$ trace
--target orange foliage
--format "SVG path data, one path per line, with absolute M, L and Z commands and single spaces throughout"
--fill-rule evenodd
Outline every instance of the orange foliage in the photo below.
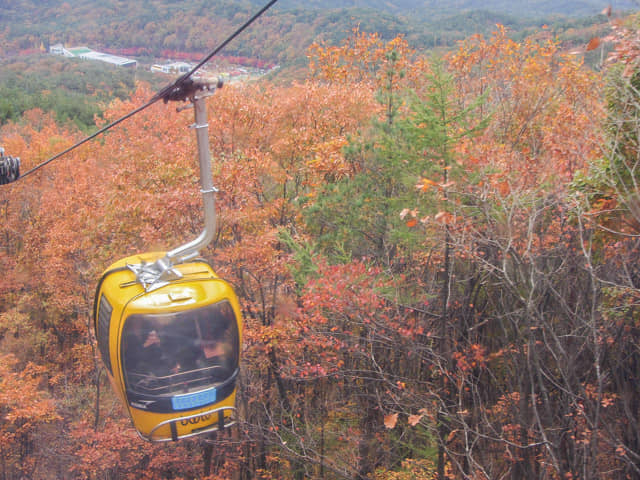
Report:
M 419 88 L 422 79 L 428 67 L 424 58 L 416 54 L 404 38 L 400 36 L 388 41 L 384 41 L 379 34 L 361 32 L 357 26 L 342 45 L 336 46 L 315 43 L 310 46 L 308 50 L 309 63 L 312 76 L 333 85 L 363 85 L 375 90 L 379 90 L 390 87 L 396 91 L 408 87 Z
M 34 442 L 46 425 L 54 423 L 61 419 L 56 412 L 54 400 L 47 395 L 41 388 L 43 375 L 47 370 L 30 362 L 17 371 L 19 361 L 12 355 L 6 355 L 0 354 L 0 455 L 2 456 L 3 474 L 11 476 L 13 472 L 18 472 L 16 477 L 22 475 L 31 478 L 42 477 L 47 473 L 36 463 L 34 458 L 29 456 L 29 450 L 28 446 Z
M 599 154 L 603 139 L 599 125 L 593 117 L 601 115 L 600 84 L 596 75 L 585 68 L 573 57 L 562 54 L 557 44 L 549 38 L 540 40 L 530 38 L 518 43 L 510 39 L 504 27 L 500 27 L 489 40 L 477 35 L 460 44 L 458 50 L 447 57 L 462 98 L 475 98 L 483 93 L 488 95 L 484 115 L 491 115 L 491 122 L 483 137 L 457 146 L 461 158 L 469 158 L 473 162 L 470 168 L 486 167 L 507 174 L 507 178 L 494 185 L 502 196 L 514 189 L 531 188 L 545 183 L 560 189 Z M 505 188 L 507 179 L 510 186 Z
M 452 145 L 458 163 L 440 184 L 423 171 L 412 181 L 419 193 L 440 195 L 433 222 L 411 206 L 397 212 L 412 233 L 421 228 L 428 234 L 408 253 L 389 248 L 389 269 L 370 268 L 366 259 L 340 263 L 313 258 L 314 273 L 299 293 L 291 275 L 292 255 L 279 236 L 282 229 L 312 244 L 302 220 L 303 204 L 313 201 L 324 184 L 354 176 L 357 170 L 342 153 L 351 136 L 381 112 L 373 91 L 387 87 L 397 92 L 412 85 L 420 95 L 419 81 L 429 70 L 400 37 L 389 42 L 357 30 L 341 47 L 315 45 L 309 50 L 315 79 L 283 87 L 261 84 L 225 87 L 207 102 L 220 226 L 214 244 L 201 253 L 238 288 L 247 324 L 242 372 L 240 441 L 215 445 L 223 456 L 241 455 L 242 471 L 276 477 L 334 469 L 340 476 L 435 479 L 431 461 L 396 457 L 375 447 L 394 445 L 399 435 L 418 444 L 425 438 L 454 453 L 440 465 L 445 475 L 493 478 L 477 465 L 453 464 L 457 454 L 470 456 L 465 435 L 474 436 L 497 476 L 515 476 L 516 466 L 541 464 L 546 478 L 558 478 L 540 435 L 555 435 L 582 447 L 597 439 L 613 460 L 598 460 L 613 471 L 625 457 L 624 422 L 615 424 L 614 409 L 633 396 L 598 390 L 587 378 L 551 392 L 550 404 L 572 387 L 578 391 L 569 406 L 547 425 L 525 414 L 543 406 L 540 393 L 526 394 L 518 367 L 533 368 L 529 359 L 558 361 L 543 372 L 560 383 L 561 351 L 547 351 L 566 338 L 578 338 L 594 318 L 607 324 L 580 337 L 585 346 L 575 358 L 608 346 L 636 330 L 637 287 L 607 293 L 608 301 L 625 309 L 593 312 L 587 320 L 573 317 L 587 302 L 574 290 L 557 302 L 560 313 L 545 310 L 556 298 L 555 274 L 591 271 L 575 239 L 582 233 L 568 219 L 562 197 L 568 181 L 598 155 L 601 144 L 599 78 L 573 59 L 563 55 L 551 39 L 512 41 L 501 26 L 492 38 L 472 37 L 446 58 L 461 108 L 486 93 L 486 101 L 471 114 L 491 121 L 482 135 Z M 97 363 L 87 332 L 94 282 L 106 264 L 133 252 L 174 247 L 200 232 L 202 221 L 194 136 L 186 128 L 192 121 L 191 111 L 175 112 L 175 105 L 157 104 L 27 180 L 0 189 L 0 292 L 0 451 L 14 473 L 37 478 L 34 461 L 20 450 L 34 438 L 56 438 L 55 450 L 74 459 L 71 474 L 78 477 L 159 478 L 204 478 L 199 457 L 206 446 L 197 442 L 166 446 L 142 445 L 118 409 L 93 407 Z M 74 142 L 80 134 L 57 127 L 52 118 L 35 110 L 25 116 L 26 123 L 4 128 L 3 145 L 29 168 Z M 635 263 L 637 245 L 631 241 L 604 247 L 604 256 L 622 271 Z M 112 103 L 104 114 L 107 122 L 129 112 L 152 96 L 142 85 L 129 101 Z M 589 403 L 611 422 L 612 437 L 590 427 Z M 576 327 L 544 345 L 548 327 L 572 321 Z M 217 475 L 233 474 L 235 463 L 221 459 Z M 64 414 L 68 438 L 50 433 Z M 362 473 L 354 465 L 376 460 L 382 467 Z M 448 253 L 441 248 L 443 228 L 447 230 Z M 535 196 L 542 184 L 551 195 Z M 445 408 L 451 423 L 439 423 Z M 62 401 L 56 406 L 44 388 Z M 32 355 L 46 368 L 27 362 Z M 424 438 L 411 436 L 430 427 Z M 637 351 L 620 357 L 621 365 Z M 103 422 L 89 422 L 100 413 Z

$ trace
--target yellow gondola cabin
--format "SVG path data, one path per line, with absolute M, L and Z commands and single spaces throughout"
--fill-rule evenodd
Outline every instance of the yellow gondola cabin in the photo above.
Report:
M 136 273 L 126 266 L 157 260 L 165 254 L 146 254 L 120 260 L 109 268 L 99 284 L 94 310 L 95 328 L 100 353 L 111 382 L 127 408 L 135 427 L 142 437 L 151 441 L 175 440 L 226 427 L 233 423 L 241 336 L 240 308 L 235 294 L 229 284 L 218 277 L 207 263 L 196 261 L 175 266 L 183 277 L 148 292 L 136 279 Z

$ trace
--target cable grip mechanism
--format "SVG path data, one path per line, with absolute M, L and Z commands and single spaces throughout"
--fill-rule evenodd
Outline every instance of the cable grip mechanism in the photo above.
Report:
M 188 101 L 193 102 L 197 96 L 210 96 L 218 89 L 223 88 L 223 82 L 220 78 L 214 83 L 183 76 L 178 78 L 175 82 L 165 87 L 156 94 L 151 101 L 162 99 L 165 104 L 171 101 L 179 101 L 183 102 Z
M 16 181 L 20 176 L 20 157 L 5 156 L 4 152 L 4 148 L 0 147 L 0 185 L 10 183 Z

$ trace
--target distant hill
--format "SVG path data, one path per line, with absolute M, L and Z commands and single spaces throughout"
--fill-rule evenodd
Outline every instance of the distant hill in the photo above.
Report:
M 286 65 L 304 64 L 306 48 L 314 41 L 339 42 L 357 26 L 363 31 L 376 32 L 386 39 L 403 34 L 414 48 L 452 47 L 458 41 L 474 33 L 490 34 L 497 23 L 504 24 L 515 33 L 537 29 L 543 24 L 560 25 L 555 33 L 585 25 L 602 22 L 606 19 L 599 14 L 607 4 L 594 0 L 449 0 L 281 0 L 263 18 L 225 49 L 225 54 L 257 58 Z M 160 57 L 166 51 L 202 53 L 209 51 L 246 20 L 266 0 L 146 0 L 134 2 L 117 0 L 0 0 L 0 55 L 10 55 L 20 51 L 45 49 L 51 44 L 86 45 L 96 49 L 127 50 L 143 52 L 150 57 Z M 614 9 L 633 8 L 631 0 L 613 1 Z
M 69 121 L 84 129 L 90 129 L 104 102 L 115 96 L 126 98 L 137 79 L 164 84 L 164 77 L 145 76 L 149 72 L 116 72 L 103 66 L 80 63 L 44 55 L 50 45 L 83 46 L 133 57 L 150 66 L 160 58 L 200 58 L 246 21 L 266 0 L 46 0 L 0 0 L 0 123 L 21 118 L 23 111 L 36 107 L 55 112 L 59 121 Z M 279 63 L 278 75 L 285 80 L 295 77 L 306 64 L 306 50 L 312 42 L 339 43 L 357 27 L 363 32 L 377 32 L 385 40 L 401 34 L 418 50 L 447 49 L 474 33 L 490 35 L 498 23 L 505 25 L 516 38 L 540 31 L 540 25 L 547 24 L 551 33 L 569 47 L 586 43 L 592 36 L 601 36 L 607 25 L 606 17 L 600 14 L 604 4 L 595 1 L 551 0 L 449 0 L 280 0 L 278 4 L 226 48 L 213 62 L 256 60 Z M 620 0 L 612 4 L 618 9 L 634 7 L 628 0 Z
M 539 18 L 560 15 L 574 17 L 596 15 L 609 5 L 616 10 L 628 10 L 637 9 L 638 5 L 629 0 L 608 1 L 580 0 L 492 0 L 485 1 L 479 0 L 454 0 L 447 2 L 443 8 L 443 2 L 434 0 L 424 1 L 425 8 L 434 9 L 441 8 L 448 11 L 456 11 L 483 10 L 511 15 L 521 18 Z
M 600 12 L 609 5 L 618 10 L 638 9 L 638 4 L 631 0 L 604 1 L 592 0 L 482 0 L 359 0 L 280 0 L 278 4 L 279 8 L 336 9 L 365 8 L 397 14 L 417 14 L 424 18 L 454 15 L 463 12 L 478 10 L 511 15 L 522 18 L 536 18 L 552 15 L 564 15 L 572 17 L 594 15 Z M 260 0 L 253 0 L 254 5 L 260 4 Z

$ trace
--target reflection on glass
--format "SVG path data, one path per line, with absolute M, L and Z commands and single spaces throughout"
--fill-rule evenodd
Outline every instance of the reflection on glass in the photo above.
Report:
M 128 389 L 144 395 L 168 396 L 196 391 L 219 384 L 232 376 L 238 365 L 239 338 L 235 315 L 229 302 L 225 300 L 215 304 L 191 310 L 165 314 L 136 314 L 127 318 L 123 330 L 123 368 Z

